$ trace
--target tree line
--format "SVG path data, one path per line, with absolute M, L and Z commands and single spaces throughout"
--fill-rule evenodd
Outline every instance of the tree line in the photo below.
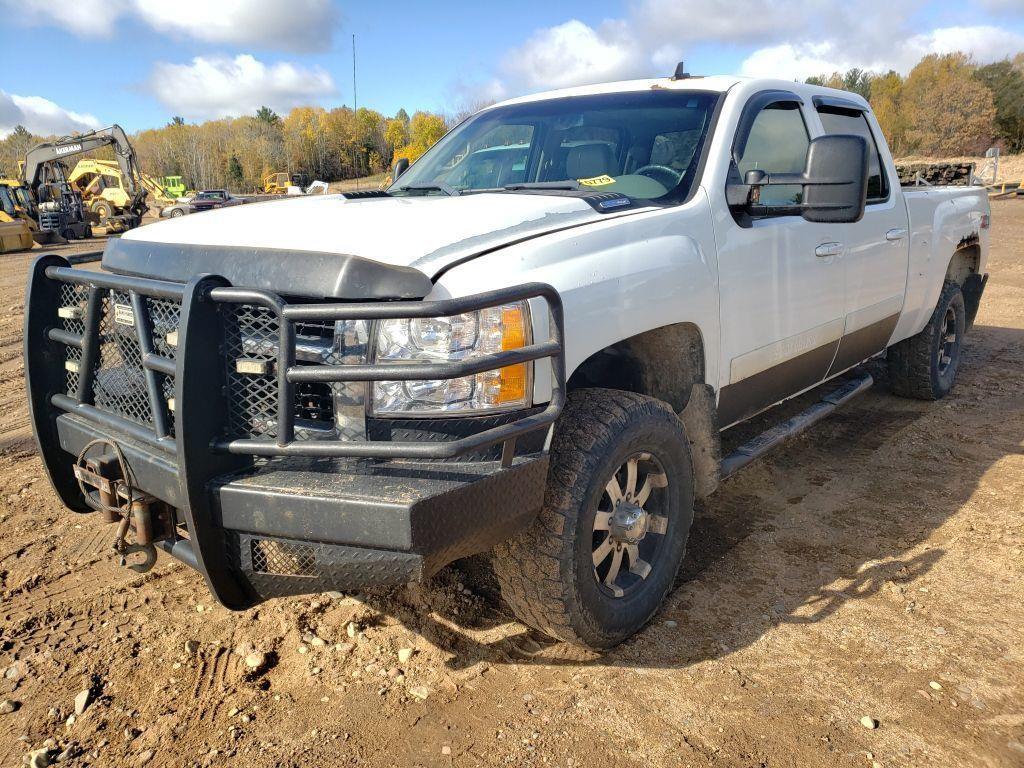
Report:
M 410 117 L 404 110 L 389 118 L 372 109 L 297 107 L 282 117 L 266 106 L 253 115 L 192 124 L 177 116 L 163 127 L 139 131 L 131 138 L 143 170 L 153 176 L 181 175 L 191 188 L 228 188 L 245 191 L 261 188 L 263 177 L 272 172 L 306 173 L 312 179 L 335 181 L 384 173 L 399 156 L 415 160 L 462 116 L 449 117 L 427 112 L 417 112 Z M 18 163 L 30 148 L 46 139 L 19 126 L 0 143 L 0 173 L 15 175 Z M 113 158 L 111 150 L 96 152 L 97 157 Z
M 258 189 L 269 172 L 301 173 L 329 182 L 383 173 L 401 156 L 414 160 L 473 109 L 452 116 L 420 111 L 411 116 L 403 109 L 390 118 L 372 109 L 298 107 L 283 116 L 264 106 L 255 115 L 193 123 L 176 116 L 163 127 L 140 131 L 132 138 L 143 169 L 153 176 L 181 175 L 192 188 L 226 187 L 242 191 Z M 995 143 L 1008 152 L 1024 152 L 1024 55 L 980 67 L 963 53 L 926 56 L 904 77 L 894 71 L 879 74 L 858 69 L 812 77 L 807 82 L 855 91 L 865 97 L 871 104 L 895 156 L 914 154 L 948 156 L 980 153 Z M 20 126 L 0 142 L 0 172 L 13 176 L 29 148 L 44 140 Z
M 990 146 L 999 145 L 1006 153 L 1024 152 L 1024 53 L 1017 54 L 1014 58 L 980 66 L 964 53 L 925 56 L 905 77 L 894 71 L 879 74 L 856 69 L 808 78 L 807 82 L 856 92 L 869 101 L 895 157 L 916 154 L 938 156 L 980 155 Z

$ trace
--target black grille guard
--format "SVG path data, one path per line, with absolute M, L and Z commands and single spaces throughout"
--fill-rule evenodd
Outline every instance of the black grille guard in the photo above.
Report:
M 275 293 L 232 286 L 219 276 L 199 275 L 184 284 L 75 268 L 64 257 L 50 254 L 37 257 L 30 272 L 25 305 L 24 353 L 30 416 L 39 452 L 50 481 L 65 505 L 78 512 L 91 511 L 80 494 L 67 453 L 61 447 L 57 418 L 69 413 L 103 432 L 134 442 L 152 453 L 154 458 L 177 468 L 179 504 L 190 538 L 164 542 L 160 545 L 201 572 L 213 592 L 229 608 L 251 605 L 251 598 L 225 564 L 223 531 L 216 526 L 209 491 L 213 479 L 251 466 L 254 456 L 286 456 L 449 459 L 502 443 L 502 465 L 513 462 L 516 439 L 554 424 L 566 398 L 563 307 L 559 294 L 549 284 L 531 283 L 449 300 L 314 304 L 289 303 Z M 552 396 L 547 406 L 504 424 L 452 441 L 420 442 L 295 440 L 295 386 L 302 382 L 364 382 L 425 379 L 451 379 L 545 358 L 551 359 Z M 446 364 L 411 364 L 295 365 L 296 323 L 321 321 L 405 319 L 449 316 L 536 297 L 545 301 L 549 315 L 549 339 L 522 348 Z M 279 322 L 276 367 L 278 429 L 275 438 L 230 439 L 225 432 L 227 408 L 221 307 L 225 304 L 254 304 L 270 310 Z M 152 424 L 141 424 L 95 406 L 93 384 L 101 347 L 100 329 L 104 293 L 117 290 L 130 298 Z M 153 334 L 148 299 L 180 300 L 181 310 L 175 359 L 159 353 Z M 61 289 L 68 284 L 83 286 L 88 291 L 80 335 L 60 327 Z M 65 368 L 70 348 L 79 356 L 77 388 L 69 393 Z M 168 392 L 174 392 L 174 411 L 168 411 Z M 173 389 L 161 385 L 173 379 Z
M 195 336 L 196 307 L 223 303 L 261 306 L 271 311 L 279 322 L 277 373 L 277 439 L 227 439 L 222 435 L 209 441 L 213 451 L 239 455 L 448 459 L 501 443 L 508 445 L 519 437 L 554 423 L 564 404 L 565 380 L 563 309 L 559 294 L 549 284 L 531 283 L 448 300 L 318 304 L 290 304 L 273 292 L 228 286 L 218 277 L 202 276 L 184 284 L 72 268 L 59 257 L 41 256 L 37 262 L 27 305 L 29 316 L 39 304 L 49 304 L 51 321 L 44 333 L 31 336 L 27 325 L 25 342 L 44 343 L 43 339 L 82 350 L 81 374 L 76 398 L 58 391 L 50 393 L 49 403 L 103 427 L 120 431 L 166 454 L 176 454 L 175 441 L 163 417 L 168 408 L 157 374 L 179 379 L 196 375 L 190 346 L 209 347 L 216 337 L 208 323 L 198 326 L 204 337 Z M 306 382 L 326 383 L 429 380 L 448 380 L 546 358 L 552 359 L 552 397 L 545 410 L 455 441 L 413 442 L 318 440 L 295 440 L 294 408 L 296 384 Z M 549 341 L 452 363 L 331 365 L 296 365 L 296 322 L 362 320 L 371 321 L 449 316 L 532 298 L 543 298 L 549 310 Z M 154 423 L 153 430 L 96 407 L 90 399 L 99 345 L 101 289 L 128 292 L 137 321 L 136 330 Z M 76 335 L 54 326 L 56 306 L 36 295 L 47 281 L 88 286 L 89 298 L 84 320 L 85 334 Z M 178 362 L 155 352 L 145 297 L 178 299 L 182 304 Z M 189 435 L 191 402 L 186 393 L 176 393 L 176 435 Z

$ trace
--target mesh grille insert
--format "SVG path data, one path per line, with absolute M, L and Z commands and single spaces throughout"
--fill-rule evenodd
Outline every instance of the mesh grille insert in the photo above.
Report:
M 277 362 L 280 324 L 275 314 L 267 308 L 251 305 L 236 305 L 224 308 L 224 318 L 226 378 L 229 396 L 228 409 L 228 428 L 231 436 L 239 438 L 276 438 L 278 401 Z M 302 383 L 295 387 L 293 410 L 296 440 L 327 439 L 335 435 L 335 396 L 342 386 L 338 384 Z M 342 362 L 334 349 L 334 321 L 319 323 L 296 323 L 296 365 L 338 364 Z
M 277 429 L 276 420 L 277 395 L 276 366 L 279 326 L 276 316 L 268 309 L 256 306 L 240 305 L 227 313 L 225 328 L 227 354 L 225 360 L 229 395 L 229 422 L 231 431 L 234 435 L 275 437 Z M 239 372 L 237 364 L 240 360 L 263 365 L 264 374 Z
M 96 406 L 142 425 L 152 425 L 152 417 L 142 365 L 142 356 L 134 325 L 116 321 L 115 314 L 116 308 L 131 307 L 130 299 L 127 293 L 112 291 L 103 300 L 103 311 L 100 326 L 100 346 L 99 365 L 94 384 L 94 394 Z M 130 310 L 123 313 L 122 319 L 130 315 Z
M 62 309 L 67 308 L 72 310 L 77 309 L 81 317 L 61 317 L 64 331 L 79 335 L 84 334 L 84 315 L 87 307 L 88 297 L 88 287 L 72 284 L 62 284 L 60 291 L 60 305 Z M 71 364 L 66 366 L 67 394 L 72 397 L 76 397 L 80 376 L 79 366 L 82 358 L 82 351 L 69 345 L 66 349 L 66 361 Z
M 253 538 L 251 542 L 251 559 L 253 572 L 287 576 L 314 577 L 318 575 L 315 548 L 309 544 Z

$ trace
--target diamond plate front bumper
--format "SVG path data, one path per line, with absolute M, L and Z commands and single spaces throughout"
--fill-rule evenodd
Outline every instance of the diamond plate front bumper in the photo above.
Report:
M 25 355 L 30 411 L 39 450 L 53 486 L 66 506 L 78 512 L 91 511 L 73 478 L 72 461 L 88 442 L 100 438 L 115 442 L 124 453 L 137 487 L 174 508 L 176 534 L 159 546 L 200 572 L 218 601 L 240 610 L 269 597 L 406 582 L 428 576 L 454 559 L 485 551 L 527 524 L 542 506 L 548 468 L 542 438 L 560 411 L 564 396 L 561 303 L 548 286 L 527 286 L 445 302 L 293 305 L 268 292 L 231 288 L 220 277 L 200 276 L 185 284 L 74 270 L 58 256 L 41 256 L 33 266 L 26 300 Z M 296 439 L 292 410 L 296 381 L 313 376 L 325 381 L 372 381 L 387 378 L 415 378 L 429 372 L 417 366 L 338 365 L 320 367 L 315 374 L 295 366 L 295 323 L 326 318 L 446 315 L 514 297 L 542 296 L 551 310 L 552 340 L 493 358 L 494 367 L 550 356 L 555 386 L 550 405 L 503 418 L 461 419 L 460 431 L 423 429 L 423 437 L 409 440 L 411 429 L 379 430 L 365 442 Z M 279 388 L 276 440 L 227 438 L 222 306 L 247 302 L 269 307 L 281 321 L 276 372 Z M 130 407 L 111 412 L 96 396 L 101 349 L 112 332 L 103 330 L 102 302 L 118 290 L 133 306 L 132 333 L 137 333 L 137 373 L 152 420 L 141 418 Z M 181 303 L 173 360 L 154 332 L 153 301 L 166 298 Z M 87 287 L 80 329 L 59 326 L 62 290 L 69 282 Z M 437 366 L 436 379 L 467 375 L 467 365 Z M 68 362 L 73 356 L 76 375 L 70 384 Z M 500 460 L 491 460 L 490 447 L 500 448 Z

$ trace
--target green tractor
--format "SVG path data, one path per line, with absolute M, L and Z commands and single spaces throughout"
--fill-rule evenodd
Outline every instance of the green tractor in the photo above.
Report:
M 182 197 L 187 196 L 188 192 L 187 188 L 183 181 L 183 177 L 179 175 L 175 176 L 166 176 L 158 179 L 159 184 L 164 188 L 170 197 L 176 199 Z

